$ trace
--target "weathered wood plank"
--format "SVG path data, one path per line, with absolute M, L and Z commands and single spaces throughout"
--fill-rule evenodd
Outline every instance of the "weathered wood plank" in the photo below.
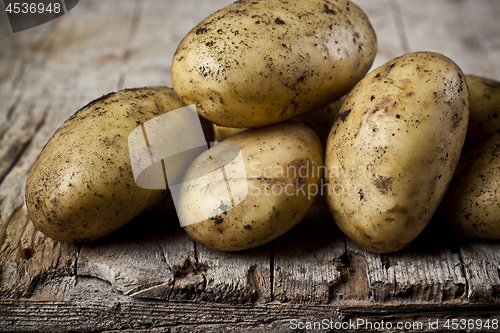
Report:
M 138 299 L 125 295 L 112 286 L 109 282 L 93 277 L 83 276 L 73 277 L 76 281 L 70 290 L 66 291 L 64 297 L 61 301 L 82 303 L 90 301 L 95 302 L 111 303 L 118 302 L 132 302 Z
M 82 245 L 80 253 L 76 272 L 77 276 L 92 276 L 108 282 L 116 289 L 130 296 L 146 298 L 184 300 L 178 293 L 186 294 L 190 290 L 186 284 L 183 289 L 175 285 L 189 279 L 204 282 L 197 271 L 192 271 L 187 267 L 183 268 L 185 262 L 196 264 L 193 242 L 179 226 L 173 207 L 163 204 L 152 211 L 138 218 L 114 233 L 96 242 Z
M 172 287 L 174 277 L 168 264 L 165 259 L 161 248 L 154 236 L 149 236 L 148 232 L 156 231 L 146 223 L 142 225 L 133 227 L 133 232 L 126 232 L 131 231 L 129 226 L 93 244 L 86 244 L 81 247 L 76 272 L 77 276 L 89 276 L 96 277 L 109 282 L 112 286 L 126 295 L 144 297 L 167 299 Z
M 84 276 L 95 277 L 108 282 L 115 288 L 128 296 L 176 301 L 191 301 L 233 303 L 244 303 L 270 300 L 269 246 L 264 246 L 257 249 L 234 253 L 213 251 L 197 244 L 196 249 L 193 241 L 180 227 L 172 206 L 165 205 L 164 207 L 157 207 L 149 213 L 137 219 L 111 235 L 93 243 L 81 245 L 76 272 L 77 277 Z M 70 292 L 75 297 L 76 290 Z M 75 288 L 80 288 L 78 283 Z
M 137 10 L 139 14 L 136 31 L 132 32 L 132 37 L 129 43 L 123 71 L 122 87 L 129 87 L 163 85 L 171 87 L 170 68 L 174 54 L 183 37 L 199 22 L 217 10 L 233 2 L 232 0 L 201 1 L 197 0 L 175 1 L 166 2 L 162 0 L 149 0 L 147 1 L 140 1 Z
M 500 319 L 499 307 L 460 307 L 451 311 L 444 307 L 435 306 L 403 307 L 395 305 L 355 307 L 295 306 L 274 304 L 255 306 L 232 306 L 226 305 L 160 302 L 68 302 L 0 301 L 0 327 L 9 332 L 43 332 L 94 331 L 129 332 L 287 332 L 324 332 L 329 330 L 321 328 L 304 329 L 306 324 L 322 323 L 324 319 L 329 325 L 333 325 L 332 331 L 339 331 L 334 327 L 343 323 L 346 332 L 386 332 L 405 331 L 409 332 L 450 331 L 444 327 L 446 320 L 461 319 L 480 319 L 484 324 L 489 318 L 490 328 L 493 319 Z M 385 327 L 391 325 L 392 329 L 370 329 L 370 325 L 381 325 L 383 320 Z M 429 323 L 437 323 L 439 330 L 429 330 Z M 406 330 L 397 329 L 398 325 L 409 325 Z M 296 326 L 300 323 L 304 325 L 301 330 Z M 354 326 L 357 321 L 360 326 Z
M 406 45 L 406 39 L 401 20 L 399 16 L 398 7 L 390 0 L 375 1 L 367 0 L 357 0 L 355 2 L 367 15 L 376 33 L 377 37 L 378 49 L 376 57 L 370 71 L 382 65 L 388 61 L 407 52 Z
M 464 1 L 444 0 L 440 1 L 424 0 L 417 3 L 411 1 L 399 0 L 397 2 L 400 8 L 405 30 L 409 45 L 410 51 L 433 51 L 441 53 L 451 58 L 462 69 L 465 74 L 474 74 L 500 80 L 500 51 L 498 39 L 499 25 L 492 17 L 500 17 L 500 3 L 496 1 L 482 1 L 479 6 L 478 1 Z
M 31 97 L 44 96 L 55 98 L 73 99 L 90 101 L 117 89 L 121 71 L 130 35 L 131 28 L 135 12 L 136 2 L 132 0 L 120 1 L 112 0 L 107 2 L 97 1 L 84 1 L 80 3 L 68 14 L 61 17 L 61 22 L 50 36 L 47 44 L 27 66 L 26 75 L 19 84 L 17 89 L 22 90 Z M 79 105 L 68 114 L 63 114 L 58 110 L 62 122 L 83 105 Z
M 500 49 L 500 40 L 499 27 L 497 20 L 500 14 L 500 6 L 498 2 L 494 0 L 486 0 L 482 6 L 477 6 L 477 3 L 470 2 L 467 4 L 468 10 L 475 11 L 475 16 L 480 18 L 475 21 L 474 29 L 476 29 L 481 39 L 485 44 L 486 52 L 481 56 L 485 57 L 490 64 L 498 64 Z M 500 75 L 498 67 L 496 67 L 496 74 L 487 74 L 488 77 L 496 78 L 498 80 Z
M 423 234 L 405 250 L 385 255 L 371 253 L 361 248 L 350 240 L 343 237 L 338 229 L 333 226 L 333 221 L 327 220 L 304 221 L 282 238 L 276 241 L 274 257 L 274 295 L 277 301 L 299 303 L 329 303 L 333 304 L 353 302 L 397 302 L 411 304 L 418 304 L 423 302 L 456 304 L 464 302 L 467 298 L 467 283 L 459 253 L 451 252 L 457 246 L 451 242 L 442 242 L 428 233 Z M 490 284 L 487 280 L 477 279 L 478 286 Z
M 60 22 L 60 20 L 56 20 L 42 26 L 40 26 L 14 34 L 12 33 L 8 24 L 7 18 L 4 22 L 2 19 L 0 26 L 0 76 L 3 80 L 0 80 L 0 95 L 10 96 L 26 72 L 26 66 L 33 58 L 44 46 L 55 28 Z M 0 117 L 7 114 L 0 113 Z M 5 11 L 2 15 L 6 15 Z
M 7 115 L 7 118 L 3 124 L 4 129 L 0 133 L 0 184 L 19 158 L 23 151 L 29 143 L 38 129 L 44 125 L 47 112 L 39 108 L 35 109 L 34 102 L 22 101 L 15 106 L 20 110 L 24 110 L 24 112 L 13 112 Z
M 471 302 L 498 302 L 500 297 L 500 259 L 499 255 L 500 251 L 500 243 L 496 241 L 476 241 L 467 243 L 460 248 L 460 252 L 463 262 L 465 272 L 468 283 L 468 300 Z
M 351 242 L 348 243 L 348 247 L 351 252 L 356 253 L 363 258 L 366 264 L 367 281 L 369 285 L 370 299 L 379 302 L 421 303 L 425 302 L 446 304 L 461 303 L 465 301 L 467 293 L 466 286 L 467 282 L 462 269 L 462 265 L 459 254 L 452 252 L 451 248 L 455 247 L 452 242 L 443 241 L 425 232 L 407 248 L 398 252 L 384 255 L 371 253 L 360 248 Z
M 205 247 L 197 243 L 198 262 L 209 267 L 204 275 L 206 280 L 205 295 L 208 300 L 212 300 L 217 302 L 232 303 L 267 302 L 271 301 L 270 249 L 269 244 L 253 249 L 237 252 L 224 252 L 212 250 Z
M 15 212 L 6 222 L 8 226 L 6 232 L 7 236 L 2 244 L 1 253 L 1 276 L 0 297 L 4 299 L 9 298 L 26 298 L 39 296 L 45 298 L 51 295 L 56 299 L 63 297 L 62 291 L 71 287 L 72 281 L 64 278 L 73 276 L 77 250 L 76 246 L 71 244 L 56 242 L 46 238 L 32 227 L 31 223 L 27 223 L 27 210 L 23 207 Z M 51 287 L 59 282 L 63 283 L 53 292 L 49 291 Z M 26 238 L 15 237 L 24 234 Z M 12 228 L 21 229 L 17 231 Z
M 345 238 L 335 225 L 329 214 L 324 197 L 319 196 L 314 204 L 310 213 L 295 227 L 286 234 L 274 242 L 274 280 L 273 295 L 277 301 L 283 302 L 320 304 L 329 302 L 336 296 L 341 298 L 340 294 L 336 289 L 348 279 L 350 273 L 347 265 Z

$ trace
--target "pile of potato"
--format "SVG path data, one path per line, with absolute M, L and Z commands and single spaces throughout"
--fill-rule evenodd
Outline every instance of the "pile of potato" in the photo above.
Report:
M 49 141 L 31 169 L 26 186 L 26 201 L 30 218 L 37 228 L 49 237 L 66 242 L 87 242 L 105 236 L 156 205 L 176 190 L 176 210 L 182 226 L 192 238 L 210 248 L 230 251 L 247 249 L 261 245 L 282 235 L 302 220 L 318 196 L 324 195 L 333 220 L 348 237 L 367 250 L 384 253 L 402 249 L 417 237 L 437 211 L 441 220 L 467 237 L 500 238 L 500 222 L 496 210 L 500 205 L 499 184 L 500 163 L 497 152 L 500 142 L 500 116 L 500 83 L 464 74 L 453 61 L 441 54 L 426 52 L 405 54 L 388 62 L 367 75 L 377 52 L 376 35 L 365 13 L 349 0 L 240 0 L 207 17 L 189 32 L 178 47 L 171 66 L 172 86 L 129 89 L 107 95 L 90 103 L 65 122 Z M 154 118 L 186 106 L 192 106 L 202 118 L 201 122 L 207 142 L 220 142 L 176 169 L 184 171 L 175 182 L 167 176 L 163 188 L 149 189 L 137 185 L 132 168 L 129 148 L 131 132 Z M 169 145 L 186 139 L 173 135 L 164 144 Z

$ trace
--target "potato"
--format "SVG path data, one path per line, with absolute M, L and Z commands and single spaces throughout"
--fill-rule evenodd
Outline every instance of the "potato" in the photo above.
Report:
M 440 207 L 437 214 L 440 222 L 444 222 L 465 237 L 474 238 L 500 239 L 500 194 L 498 190 L 500 186 L 500 129 L 478 146 L 462 157 L 452 181 Z
M 307 213 L 320 189 L 319 185 L 322 178 L 323 150 L 320 141 L 314 132 L 303 124 L 289 121 L 256 129 L 246 130 L 231 137 L 199 156 L 191 165 L 185 175 L 179 197 L 177 208 L 180 220 L 186 231 L 193 239 L 209 248 L 226 251 L 244 250 L 264 244 L 280 236 L 297 224 Z
M 172 87 L 187 105 L 196 105 L 199 114 L 220 126 L 236 128 L 250 128 L 276 123 L 325 106 L 347 93 L 366 73 L 372 65 L 377 49 L 376 35 L 367 17 L 361 9 L 349 0 L 278 0 L 258 1 L 240 0 L 209 16 L 187 34 L 175 53 L 171 69 Z
M 465 77 L 468 85 L 470 97 L 470 115 L 466 139 L 464 144 L 463 153 L 467 152 L 481 143 L 485 139 L 500 129 L 500 82 L 494 80 L 467 74 Z
M 161 172 L 162 186 L 157 189 L 140 188 L 136 183 L 129 154 L 129 136 L 137 127 L 142 133 L 140 125 L 171 110 L 181 108 L 185 106 L 172 89 L 164 87 L 152 87 L 139 89 L 129 89 L 107 95 L 88 104 L 62 124 L 43 149 L 31 169 L 26 184 L 26 202 L 30 218 L 39 231 L 56 240 L 80 243 L 97 239 L 110 233 L 149 209 L 168 195 L 164 176 Z M 145 159 L 144 164 L 151 164 L 151 160 Z M 150 143 L 156 138 L 149 136 Z M 204 129 L 212 129 L 211 124 Z
M 345 98 L 345 96 L 340 99 L 333 102 L 327 106 L 304 114 L 301 114 L 290 119 L 290 120 L 302 122 L 313 130 L 318 136 L 323 146 L 325 146 L 332 125 Z M 227 138 L 244 130 L 243 128 L 232 128 L 219 126 L 214 124 L 214 131 L 216 140 L 220 142 Z
M 467 128 L 469 101 L 467 86 L 460 68 L 445 56 L 430 51 L 407 54 L 389 61 L 369 74 L 357 84 L 344 103 L 328 137 L 325 160 L 327 189 L 327 201 L 335 221 L 341 230 L 356 243 L 371 252 L 386 253 L 404 248 L 423 230 L 434 213 L 450 182 L 459 159 Z

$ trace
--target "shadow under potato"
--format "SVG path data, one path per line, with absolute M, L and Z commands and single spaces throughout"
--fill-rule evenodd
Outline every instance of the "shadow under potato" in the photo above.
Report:
M 365 251 L 348 239 L 336 226 L 328 210 L 324 197 L 318 196 L 314 205 L 302 221 L 286 233 L 271 242 L 280 252 L 285 252 L 291 255 L 317 251 L 327 247 L 351 242 L 353 247 L 358 247 L 361 252 Z M 106 237 L 86 245 L 96 246 L 113 243 L 122 244 L 133 242 L 138 242 L 160 240 L 167 241 L 174 238 L 182 237 L 191 240 L 180 225 L 172 199 L 168 198 L 148 212 L 136 218 L 121 228 Z M 415 252 L 424 253 L 434 253 L 448 249 L 453 253 L 458 253 L 460 246 L 470 241 L 449 229 L 435 217 L 434 217 L 420 235 L 405 249 L 384 255 L 389 256 L 399 256 Z M 255 254 L 269 248 L 269 243 L 253 249 L 231 252 L 242 256 Z
M 87 243 L 85 245 L 97 246 L 105 244 L 116 243 L 122 243 L 150 241 L 175 237 L 179 237 L 186 233 L 181 228 L 172 199 L 168 197 L 149 211 L 137 217 L 122 227 L 110 234 L 100 239 L 93 242 Z

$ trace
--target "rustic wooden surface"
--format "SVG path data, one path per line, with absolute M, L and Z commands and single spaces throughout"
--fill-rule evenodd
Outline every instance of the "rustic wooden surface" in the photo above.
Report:
M 290 321 L 295 318 L 306 321 L 359 319 L 401 322 L 455 319 L 500 319 L 500 242 L 469 241 L 455 238 L 431 226 L 406 250 L 386 256 L 365 251 L 343 236 L 333 225 L 330 219 L 314 213 L 287 234 L 271 243 L 256 249 L 235 253 L 215 252 L 193 242 L 179 226 L 174 213 L 165 205 L 131 223 L 115 233 L 97 242 L 80 246 L 53 241 L 37 231 L 29 220 L 24 202 L 24 187 L 28 171 L 43 146 L 65 119 L 88 102 L 106 93 L 128 87 L 170 85 L 169 66 L 178 43 L 195 24 L 233 0 L 114 0 L 100 1 L 82 0 L 71 12 L 47 24 L 14 34 L 10 31 L 2 3 L 0 7 L 0 331 L 207 332 L 291 332 Z M 374 67 L 406 52 L 424 50 L 440 52 L 453 59 L 464 72 L 500 80 L 500 2 L 496 0 L 356 0 L 357 4 L 367 13 L 377 33 L 379 50 Z M 417 327 L 406 331 L 426 331 Z

